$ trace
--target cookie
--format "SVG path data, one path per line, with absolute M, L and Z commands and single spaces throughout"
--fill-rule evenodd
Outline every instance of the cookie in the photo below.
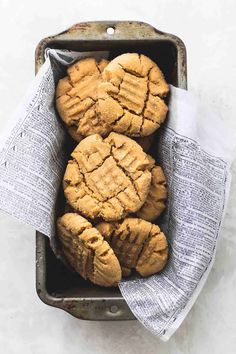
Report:
M 96 109 L 97 101 L 97 87 L 101 80 L 101 74 L 108 63 L 108 61 L 103 59 L 98 62 L 93 58 L 88 58 L 78 61 L 67 69 L 67 76 L 60 80 L 59 81 L 56 90 L 56 104 L 57 110 L 61 118 L 64 122 L 72 138 L 78 142 L 85 136 L 96 133 L 101 133 L 106 132 L 106 126 L 105 122 L 101 121 L 100 117 L 97 113 Z
M 144 202 L 148 194 L 151 181 L 151 172 L 148 170 L 150 165 L 149 159 L 140 146 L 133 140 L 123 135 L 115 133 L 110 133 L 108 137 L 104 139 L 99 135 L 92 135 L 82 140 L 71 154 L 72 158 L 69 162 L 66 169 L 63 181 L 64 194 L 68 202 L 74 210 L 91 219 L 100 217 L 107 221 L 118 220 L 125 217 L 128 213 L 133 213 L 140 209 Z
M 84 279 L 88 279 L 95 284 L 107 287 L 117 285 L 121 278 L 121 270 L 119 262 L 113 251 L 109 245 L 104 239 L 96 228 L 95 228 L 83 217 L 75 213 L 67 213 L 57 219 L 57 226 L 58 234 L 62 247 L 63 252 L 69 263 Z
M 160 166 L 155 165 L 155 161 L 149 154 L 148 156 L 150 163 L 150 170 L 152 175 L 150 189 L 144 204 L 141 208 L 136 214 L 140 218 L 150 221 L 154 221 L 162 213 L 166 206 L 165 202 L 167 198 L 167 189 L 165 176 L 163 171 Z
M 102 75 L 102 82 L 98 86 L 98 111 L 103 119 L 107 124 L 111 126 L 111 130 L 120 133 L 133 137 L 147 136 L 153 133 L 165 119 L 168 109 L 163 99 L 169 92 L 169 87 L 164 78 L 162 73 L 156 64 L 146 56 L 135 53 L 127 53 L 119 56 L 112 60 L 104 69 Z
M 168 246 L 166 238 L 164 234 L 157 225 L 155 225 L 147 221 L 137 218 L 127 218 L 122 221 L 109 223 L 105 222 L 100 223 L 96 227 L 98 230 L 111 246 L 119 261 L 122 269 L 123 276 L 129 276 L 133 268 L 141 275 L 145 277 L 161 271 L 167 262 L 168 254 Z

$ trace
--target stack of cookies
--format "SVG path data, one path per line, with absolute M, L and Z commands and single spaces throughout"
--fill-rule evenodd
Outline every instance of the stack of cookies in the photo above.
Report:
M 133 270 L 145 277 L 160 271 L 165 266 L 168 256 L 168 246 L 165 235 L 154 222 L 165 208 L 167 193 L 165 177 L 162 169 L 147 152 L 153 139 L 153 134 L 165 119 L 168 109 L 164 100 L 169 91 L 169 87 L 157 65 L 148 57 L 134 53 L 127 53 L 117 57 L 110 62 L 106 60 L 97 61 L 93 58 L 80 60 L 68 68 L 66 77 L 59 81 L 56 91 L 56 104 L 57 110 L 69 134 L 78 144 L 72 153 L 63 178 L 63 189 L 70 210 L 58 219 L 57 224 L 58 234 L 64 254 L 71 266 L 83 277 L 101 286 L 116 286 L 123 276 L 130 276 Z

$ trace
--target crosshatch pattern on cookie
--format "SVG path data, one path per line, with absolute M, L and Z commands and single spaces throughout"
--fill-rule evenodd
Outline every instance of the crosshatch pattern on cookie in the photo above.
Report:
M 58 113 L 64 122 L 72 138 L 78 142 L 82 140 L 83 137 L 96 133 L 102 134 L 110 132 L 105 123 L 97 112 L 96 108 L 97 102 L 97 87 L 101 80 L 101 73 L 109 62 L 103 58 L 99 63 L 93 58 L 87 58 L 77 62 L 68 68 L 67 72 L 67 76 L 59 81 L 56 90 L 56 105 Z
M 149 170 L 150 163 L 147 156 L 136 142 L 125 136 L 115 133 L 112 133 L 105 139 L 98 135 L 93 135 L 84 139 L 76 148 L 71 155 L 73 159 L 69 162 L 65 172 L 63 185 L 65 196 L 68 202 L 75 210 L 92 219 L 100 217 L 107 221 L 114 220 L 118 220 L 130 213 L 134 212 L 141 208 L 147 196 L 151 181 L 151 174 Z
M 102 81 L 98 86 L 98 111 L 103 119 L 107 124 L 111 126 L 113 131 L 125 134 L 133 137 L 146 136 L 152 134 L 160 125 L 164 121 L 168 109 L 163 99 L 169 93 L 169 88 L 162 73 L 156 64 L 146 56 L 135 53 L 126 53 L 115 58 L 107 65 L 102 74 Z
M 63 252 L 70 265 L 85 279 L 88 279 L 97 285 L 106 286 L 116 286 L 121 278 L 121 269 L 117 258 L 108 243 L 106 242 L 97 229 L 93 228 L 91 224 L 84 218 L 78 214 L 74 213 L 67 213 L 57 219 L 57 227 L 59 239 L 61 243 Z
M 122 221 L 114 222 L 103 222 L 95 226 L 111 246 L 115 253 L 121 265 L 123 277 L 131 274 L 133 268 L 143 276 L 148 276 L 162 270 L 167 261 L 168 253 L 168 245 L 164 234 L 158 226 L 147 221 L 137 218 L 127 218 Z

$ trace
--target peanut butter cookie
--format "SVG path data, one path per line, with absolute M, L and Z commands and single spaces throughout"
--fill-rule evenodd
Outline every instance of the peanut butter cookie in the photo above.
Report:
M 166 181 L 163 170 L 160 166 L 155 165 L 155 161 L 149 154 L 148 156 L 150 163 L 150 170 L 152 175 L 150 189 L 147 197 L 143 205 L 140 210 L 136 213 L 138 217 L 150 221 L 154 221 L 162 213 L 166 206 L 165 204 L 167 197 L 167 190 Z
M 64 193 L 67 200 L 74 210 L 81 213 L 85 216 L 92 219 L 100 217 L 107 221 L 118 220 L 124 217 L 129 213 L 135 212 L 141 208 L 148 194 L 151 180 L 151 172 L 148 170 L 150 165 L 149 159 L 140 146 L 133 140 L 123 135 L 111 132 L 105 140 L 99 134 L 92 135 L 82 140 L 71 154 L 72 158 L 69 162 L 66 169 L 63 182 Z
M 162 73 L 156 64 L 146 56 L 135 53 L 127 53 L 119 56 L 112 60 L 105 68 L 102 74 L 102 82 L 98 86 L 98 111 L 103 119 L 110 126 L 112 131 L 124 134 L 133 137 L 145 136 L 149 135 L 155 131 L 165 119 L 168 109 L 163 99 L 169 92 L 169 88 Z
M 111 246 L 119 261 L 122 269 L 123 276 L 127 276 L 130 275 L 132 269 L 134 269 L 143 276 L 148 276 L 153 274 L 162 270 L 167 261 L 168 255 L 168 246 L 166 238 L 164 234 L 157 225 L 151 224 L 150 222 L 137 218 L 127 218 L 122 221 L 110 223 L 104 222 L 100 223 L 96 227 L 98 230 Z
M 119 262 L 113 251 L 107 242 L 106 242 L 97 229 L 93 228 L 91 224 L 83 217 L 75 213 L 66 213 L 57 220 L 57 226 L 59 238 L 61 242 L 62 249 L 69 263 L 84 279 L 88 279 L 95 284 L 107 287 L 117 285 L 121 278 L 121 270 Z
M 103 59 L 98 63 L 94 58 L 87 58 L 79 61 L 74 64 L 67 69 L 67 76 L 59 81 L 56 90 L 56 104 L 57 110 L 61 118 L 64 122 L 72 138 L 78 142 L 82 140 L 82 137 L 87 136 L 91 134 L 98 133 L 100 134 L 106 132 L 106 124 L 102 121 L 96 110 L 97 98 L 97 87 L 101 80 L 101 74 L 108 63 L 108 61 Z

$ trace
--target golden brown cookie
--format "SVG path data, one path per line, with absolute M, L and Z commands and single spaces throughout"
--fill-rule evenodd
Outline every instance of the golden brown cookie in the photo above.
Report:
M 56 105 L 58 113 L 64 122 L 72 138 L 78 142 L 85 136 L 96 133 L 102 134 L 102 133 L 106 132 L 106 125 L 100 118 L 96 111 L 97 97 L 97 87 L 101 80 L 101 74 L 108 62 L 109 61 L 102 59 L 99 63 L 93 58 L 87 58 L 78 61 L 67 69 L 67 76 L 60 80 L 59 81 L 56 90 Z
M 167 261 L 168 255 L 168 246 L 166 238 L 164 234 L 157 225 L 151 224 L 150 222 L 137 218 L 127 218 L 122 221 L 109 223 L 105 222 L 100 223 L 96 227 L 98 230 L 111 246 L 119 261 L 122 269 L 123 276 L 128 276 L 131 272 L 132 269 L 134 269 L 143 276 L 148 276 L 153 274 L 162 270 Z
M 150 189 L 147 197 L 143 205 L 140 210 L 136 213 L 138 217 L 150 221 L 154 221 L 162 213 L 166 206 L 165 202 L 167 198 L 167 189 L 165 176 L 163 171 L 160 166 L 155 165 L 155 161 L 149 154 L 148 156 L 150 163 L 150 170 L 152 175 Z
M 62 249 L 69 263 L 84 279 L 88 279 L 92 282 L 98 285 L 107 287 L 110 286 L 116 286 L 121 278 L 121 270 L 119 262 L 113 251 L 107 242 L 106 242 L 97 229 L 93 228 L 91 224 L 83 217 L 75 213 L 67 213 L 57 219 L 57 225 L 58 235 L 62 245 Z
M 64 192 L 66 199 L 73 209 L 92 219 L 100 217 L 107 221 L 118 220 L 124 217 L 129 213 L 135 212 L 141 208 L 148 194 L 151 180 L 151 172 L 148 170 L 150 165 L 149 159 L 140 146 L 133 140 L 123 135 L 115 133 L 112 133 L 105 139 L 98 135 L 92 135 L 82 140 L 77 146 L 71 155 L 72 159 L 68 164 L 65 172 L 63 184 Z
M 160 125 L 164 121 L 168 109 L 163 99 L 169 92 L 169 87 L 164 78 L 162 73 L 156 64 L 146 56 L 135 53 L 127 53 L 119 56 L 114 59 L 107 65 L 102 74 L 102 82 L 98 86 L 98 111 L 103 119 L 107 124 L 111 126 L 111 130 L 120 133 L 133 137 L 146 136 L 152 134 Z

